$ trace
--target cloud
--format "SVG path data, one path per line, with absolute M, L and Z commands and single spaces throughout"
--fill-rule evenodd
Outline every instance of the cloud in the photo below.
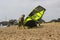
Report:
M 46 8 L 46 11 L 43 17 L 43 19 L 45 19 L 46 21 L 48 21 L 48 18 L 50 20 L 54 18 L 57 18 L 60 17 L 60 16 L 59 16 L 60 14 L 59 13 L 60 13 L 60 0 L 0 0 L 0 18 L 1 20 L 4 19 L 5 16 L 7 16 L 7 19 L 15 18 L 18 19 L 18 17 L 20 17 L 22 14 L 25 14 L 27 16 L 34 9 L 34 7 L 38 6 L 39 5 L 43 6 L 44 8 Z M 52 15 L 52 14 L 54 14 Z M 54 15 L 54 16 L 53 16 Z M 56 17 L 55 16 L 56 16 Z

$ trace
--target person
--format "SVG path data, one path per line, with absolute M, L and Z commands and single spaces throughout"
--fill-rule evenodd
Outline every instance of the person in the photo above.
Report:
M 19 29 L 22 25 L 23 28 L 24 24 L 24 19 L 25 15 L 24 14 L 19 18 L 18 23 L 18 24 Z

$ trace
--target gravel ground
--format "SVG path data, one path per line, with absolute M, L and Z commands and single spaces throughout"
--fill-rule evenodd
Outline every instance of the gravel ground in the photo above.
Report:
M 52 22 L 54 23 L 43 23 L 42 22 L 41 27 L 37 28 L 27 29 L 17 29 L 17 26 L 6 27 L 4 28 L 0 28 L 0 40 L 60 40 L 60 23 L 56 23 Z

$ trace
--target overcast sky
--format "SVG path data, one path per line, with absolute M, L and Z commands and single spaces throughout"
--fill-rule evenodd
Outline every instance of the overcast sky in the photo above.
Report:
M 0 0 L 0 21 L 8 20 L 13 19 L 19 19 L 17 18 L 21 17 L 22 14 L 25 14 L 27 16 L 35 7 L 39 5 L 43 6 L 46 10 L 45 14 L 43 15 L 43 19 L 46 21 L 51 21 L 49 20 L 60 18 L 60 0 Z

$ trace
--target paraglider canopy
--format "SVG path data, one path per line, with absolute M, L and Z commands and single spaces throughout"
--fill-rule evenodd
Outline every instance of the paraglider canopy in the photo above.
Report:
M 34 9 L 33 10 L 26 18 L 24 22 L 24 24 L 29 26 L 33 25 L 31 26 L 35 25 L 36 27 L 36 22 L 40 20 L 42 17 L 46 9 L 39 5 L 40 6 L 38 6 Z M 30 25 L 30 24 L 31 24 L 32 25 Z

